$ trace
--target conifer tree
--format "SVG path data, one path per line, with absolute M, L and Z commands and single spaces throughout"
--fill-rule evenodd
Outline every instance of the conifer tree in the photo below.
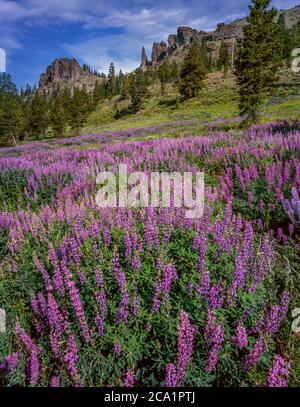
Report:
M 70 111 L 70 105 L 71 101 L 70 94 L 69 90 L 66 88 L 61 92 L 54 96 L 52 102 L 50 112 L 50 122 L 53 132 L 55 136 L 64 136 L 69 119 Z
M 123 84 L 124 80 L 124 75 L 121 69 L 119 72 L 119 74 L 117 78 L 117 87 L 116 94 L 119 95 L 122 93 Z
M 102 99 L 104 98 L 105 94 L 105 90 L 103 84 L 99 83 L 99 82 L 97 79 L 93 93 L 92 99 L 93 97 L 93 108 L 97 108 L 96 107 L 101 100 Z
M 163 96 L 165 95 L 165 91 L 166 85 L 168 81 L 170 78 L 170 67 L 168 63 L 162 63 L 158 69 L 158 72 L 157 72 L 159 80 L 160 80 L 161 88 L 161 95 Z
M 26 121 L 25 106 L 20 96 L 10 93 L 0 93 L 0 145 L 16 145 L 18 141 L 24 138 L 26 126 Z
M 244 28 L 244 37 L 238 53 L 238 57 L 236 63 L 236 72 L 237 82 L 239 89 L 239 97 L 240 101 L 239 106 L 241 115 L 246 116 L 244 123 L 248 125 L 259 121 L 260 111 L 265 93 L 274 82 L 278 80 L 278 70 L 281 64 L 280 31 L 280 27 L 276 21 L 277 12 L 275 8 L 268 9 L 271 0 L 251 0 L 250 10 L 250 14 L 247 18 L 247 24 Z
M 30 105 L 29 116 L 29 132 L 33 137 L 37 138 L 44 137 L 47 128 L 49 124 L 48 105 L 47 101 L 45 97 L 36 92 L 32 100 Z
M 134 74 L 130 77 L 130 86 L 129 91 L 131 98 L 131 109 L 133 113 L 137 112 L 141 109 L 143 101 L 147 97 L 148 91 L 147 92 L 148 84 L 147 77 L 144 75 L 141 69 L 137 69 Z
M 89 96 L 85 90 L 86 89 L 81 89 L 75 88 L 73 96 L 70 103 L 69 120 L 70 127 L 74 130 L 76 135 L 79 135 L 80 130 L 84 124 L 87 118 L 88 114 L 90 110 L 90 101 Z
M 121 91 L 121 98 L 124 100 L 129 98 L 130 96 L 130 90 L 131 82 L 128 74 L 125 74 L 123 80 L 123 85 Z
M 182 69 L 180 74 L 179 89 L 180 93 L 185 99 L 189 99 L 197 96 L 198 92 L 203 86 L 203 81 L 205 78 L 207 72 L 205 67 L 204 62 L 196 42 L 193 42 L 184 60 Z
M 109 96 L 114 96 L 116 95 L 117 85 L 117 81 L 115 72 L 115 68 L 113 62 L 110 65 L 109 69 L 108 80 L 108 88 Z
M 15 95 L 18 93 L 16 85 L 14 83 L 10 74 L 4 72 L 0 72 L 0 93 L 10 93 Z

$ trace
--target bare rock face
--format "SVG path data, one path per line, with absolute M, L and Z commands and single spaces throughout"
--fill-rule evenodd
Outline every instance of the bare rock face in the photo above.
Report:
M 66 81 L 76 81 L 81 77 L 82 70 L 79 64 L 76 59 L 61 58 L 63 59 L 56 59 L 52 64 L 47 67 L 46 72 L 41 75 L 39 85 L 40 88 L 46 88 L 50 85 L 61 82 Z
M 212 35 L 213 39 L 216 40 L 223 40 L 233 38 L 242 38 L 243 34 L 243 25 L 245 24 L 237 24 L 233 23 L 231 24 L 219 23 L 215 31 Z
M 79 64 L 76 59 L 61 58 L 55 60 L 52 64 L 47 67 L 46 72 L 40 75 L 39 88 L 40 92 L 47 95 L 51 95 L 54 91 L 60 87 L 69 87 L 71 90 L 78 86 L 81 90 L 84 86 L 89 93 L 93 92 L 96 82 L 101 82 L 103 79 L 87 71 L 84 71 Z
M 167 44 L 164 42 L 159 42 L 161 43 L 156 42 L 153 44 L 152 55 L 152 64 L 154 65 L 164 60 L 168 53 L 167 50 L 168 52 Z
M 192 41 L 198 37 L 198 31 L 189 27 L 179 27 L 177 31 L 178 46 L 181 47 L 185 47 L 189 46 Z
M 174 34 L 170 34 L 168 38 L 168 54 L 171 55 L 178 47 L 178 36 Z
M 142 70 L 146 70 L 149 63 L 146 52 L 144 46 L 142 49 L 141 63 L 140 67 Z

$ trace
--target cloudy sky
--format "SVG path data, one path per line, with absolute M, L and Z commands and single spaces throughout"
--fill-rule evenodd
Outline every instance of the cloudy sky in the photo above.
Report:
M 152 42 L 166 40 L 169 33 L 176 32 L 176 28 L 181 25 L 190 26 L 197 29 L 208 30 L 213 30 L 218 22 L 228 22 L 244 16 L 247 12 L 249 0 L 111 0 L 28 0 L 12 1 L 0 0 L 0 48 L 5 49 L 7 56 L 7 71 L 12 74 L 15 81 L 19 86 L 37 83 L 40 74 L 56 57 L 76 57 L 80 63 L 86 63 L 102 72 L 106 72 L 111 61 L 115 63 L 117 70 L 130 71 L 137 67 L 140 61 L 141 48 L 144 44 L 150 57 Z M 299 4 L 300 0 L 273 0 L 272 4 L 278 8 L 285 9 Z

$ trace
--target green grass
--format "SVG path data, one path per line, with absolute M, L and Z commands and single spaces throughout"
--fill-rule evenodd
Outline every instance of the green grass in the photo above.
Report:
M 179 121 L 197 120 L 197 131 L 203 132 L 211 122 L 222 119 L 231 121 L 229 128 L 237 128 L 237 122 L 233 120 L 239 118 L 238 99 L 237 89 L 232 76 L 227 78 L 217 78 L 214 83 L 214 77 L 209 79 L 207 87 L 200 92 L 198 97 L 193 99 L 176 104 L 176 88 L 170 85 L 167 90 L 167 94 L 163 97 L 159 95 L 159 87 L 152 91 L 152 96 L 145 102 L 142 110 L 138 113 L 134 115 L 128 115 L 119 119 L 114 119 L 116 103 L 118 104 L 117 100 L 103 102 L 99 108 L 89 116 L 88 120 L 81 132 L 83 134 L 134 128 L 166 123 L 173 123 Z M 266 96 L 262 114 L 262 122 L 287 119 L 292 120 L 300 117 L 300 74 L 285 74 L 282 78 L 279 83 L 275 85 L 270 94 Z M 189 134 L 191 128 L 195 128 L 195 125 L 187 125 L 185 132 Z

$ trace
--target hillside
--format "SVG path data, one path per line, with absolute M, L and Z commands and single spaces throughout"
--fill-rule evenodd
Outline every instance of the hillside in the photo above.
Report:
M 191 121 L 195 120 L 197 129 L 202 131 L 208 126 L 233 128 L 238 126 L 239 116 L 237 91 L 233 74 L 229 72 L 226 79 L 220 71 L 208 75 L 206 82 L 206 88 L 202 90 L 197 98 L 182 102 L 176 102 L 178 96 L 176 87 L 172 84 L 167 86 L 165 96 L 161 97 L 159 84 L 152 86 L 149 99 L 145 102 L 142 110 L 134 115 L 125 113 L 119 119 L 115 118 L 117 110 L 121 111 L 130 103 L 116 98 L 112 102 L 108 100 L 100 104 L 96 110 L 89 116 L 86 124 L 82 130 L 81 134 L 94 133 L 109 130 L 116 130 L 165 123 L 170 123 L 178 121 Z M 282 74 L 280 82 L 273 87 L 272 94 L 267 95 L 263 108 L 263 121 L 267 122 L 283 118 L 292 120 L 300 117 L 300 96 L 299 92 L 300 80 L 300 74 L 292 74 L 286 71 Z M 185 124 L 188 132 L 191 125 Z

